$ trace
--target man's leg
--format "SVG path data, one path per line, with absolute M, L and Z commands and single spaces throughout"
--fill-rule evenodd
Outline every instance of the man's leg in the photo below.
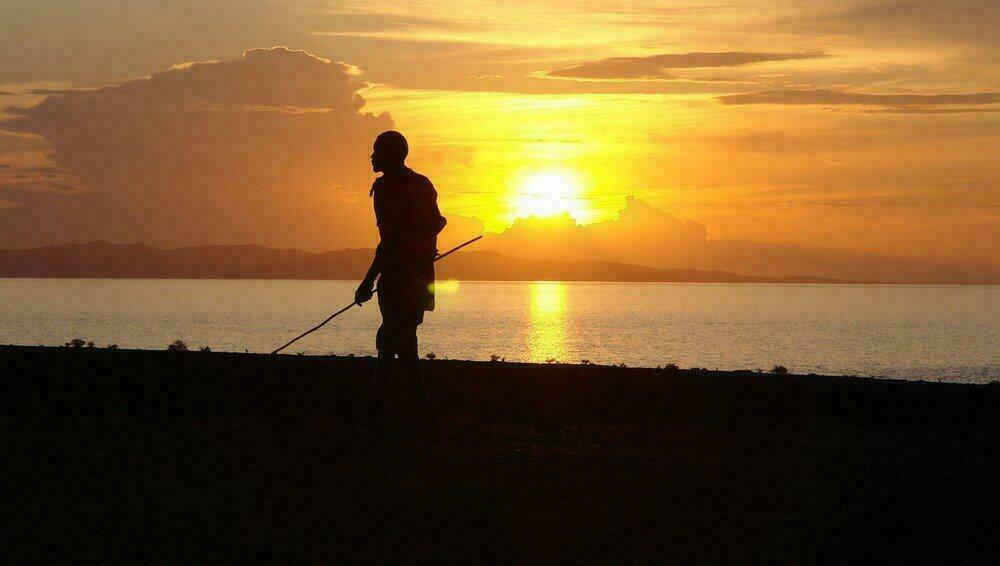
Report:
M 391 353 L 383 353 L 381 350 L 376 361 L 376 365 L 372 380 L 371 395 L 369 407 L 369 421 L 380 421 L 385 414 L 386 408 L 387 392 L 389 380 L 392 369 L 393 357 Z
M 418 353 L 418 344 L 416 332 L 417 326 L 414 322 L 401 327 L 399 336 L 400 340 L 399 356 L 404 376 L 404 380 L 408 384 L 415 407 L 423 420 L 436 424 L 437 420 L 430 402 Z
M 384 320 L 378 331 L 376 338 L 376 345 L 378 353 L 375 370 L 373 375 L 368 415 L 370 423 L 381 423 L 385 414 L 389 381 L 392 369 L 394 353 L 391 347 L 390 331 L 391 321 Z

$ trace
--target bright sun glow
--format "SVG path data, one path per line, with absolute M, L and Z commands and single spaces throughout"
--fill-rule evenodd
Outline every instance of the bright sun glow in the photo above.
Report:
M 559 170 L 551 170 L 532 174 L 524 178 L 517 191 L 516 210 L 517 217 L 526 217 L 530 216 L 547 217 L 568 213 L 576 220 L 582 220 L 586 213 L 584 201 L 581 197 L 581 184 L 577 176 L 571 172 Z

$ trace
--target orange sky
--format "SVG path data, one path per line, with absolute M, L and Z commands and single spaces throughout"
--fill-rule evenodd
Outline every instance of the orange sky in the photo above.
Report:
M 1000 7 L 988 0 L 927 1 L 593 2 L 555 1 L 513 2 L 458 0 L 391 2 L 265 1 L 249 6 L 223 0 L 182 3 L 97 1 L 81 5 L 46 0 L 14 1 L 0 5 L 0 105 L 9 107 L 0 117 L 0 247 L 101 239 L 169 244 L 241 242 L 318 249 L 370 245 L 367 154 L 372 133 L 394 126 L 411 139 L 411 165 L 434 180 L 443 210 L 464 230 L 504 231 L 523 216 L 569 214 L 581 225 L 617 221 L 628 196 L 704 228 L 704 239 L 792 243 L 996 269 L 1000 235 L 1000 166 L 995 156 L 1000 136 L 1000 73 L 996 58 Z M 244 50 L 277 45 L 307 52 L 263 51 L 241 59 Z M 170 68 L 191 61 L 215 63 Z

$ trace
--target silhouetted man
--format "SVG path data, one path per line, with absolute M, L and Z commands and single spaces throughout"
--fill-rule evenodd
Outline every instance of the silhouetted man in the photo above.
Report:
M 355 293 L 355 300 L 359 305 L 372 298 L 376 277 L 378 281 L 378 304 L 383 320 L 376 337 L 378 357 L 373 383 L 369 419 L 376 425 L 380 423 L 385 410 L 385 396 L 393 359 L 398 355 L 407 382 L 424 418 L 433 420 L 419 361 L 417 342 L 417 326 L 423 322 L 424 311 L 434 310 L 434 259 L 436 255 L 437 236 L 446 223 L 437 206 L 437 194 L 429 179 L 408 168 L 404 163 L 408 153 L 408 143 L 400 133 L 388 130 L 376 138 L 371 159 L 373 171 L 383 173 L 373 184 L 371 191 L 380 238 L 371 266 Z

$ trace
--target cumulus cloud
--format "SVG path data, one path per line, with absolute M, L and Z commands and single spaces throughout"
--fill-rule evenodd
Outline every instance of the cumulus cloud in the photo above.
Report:
M 804 90 L 787 89 L 725 95 L 717 98 L 726 105 L 755 104 L 802 105 L 858 105 L 881 106 L 914 106 L 987 105 L 1000 103 L 1000 93 L 987 92 L 964 94 L 874 94 L 828 89 Z
M 588 80 L 626 80 L 675 78 L 669 71 L 675 69 L 734 67 L 766 62 L 821 58 L 827 55 L 819 53 L 707 52 L 664 54 L 644 57 L 617 57 L 579 63 L 575 65 L 546 72 L 545 76 L 558 78 Z
M 248 50 L 236 61 L 183 63 L 147 78 L 92 90 L 74 90 L 51 94 L 33 106 L 6 109 L 10 117 L 0 122 L 0 130 L 43 138 L 51 150 L 51 165 L 85 189 L 70 192 L 46 191 L 38 184 L 16 191 L 5 180 L 0 195 L 18 204 L 0 212 L 0 244 L 9 247 L 82 240 L 141 241 L 156 245 L 247 242 L 312 249 L 372 244 L 370 203 L 364 195 L 371 178 L 367 160 L 374 135 L 393 126 L 390 116 L 365 113 L 353 79 L 356 67 L 303 52 L 277 47 Z

